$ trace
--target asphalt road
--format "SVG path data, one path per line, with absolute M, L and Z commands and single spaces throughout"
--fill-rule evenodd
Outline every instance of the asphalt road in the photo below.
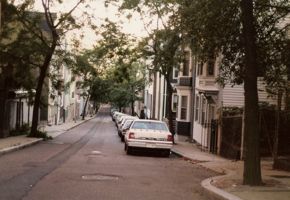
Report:
M 207 170 L 195 164 L 190 163 L 172 155 L 168 158 L 164 158 L 154 154 L 139 153 L 135 155 L 128 156 L 124 151 L 124 146 L 117 134 L 114 124 L 111 120 L 108 107 L 102 107 L 98 113 L 97 117 L 59 136 L 53 140 L 40 143 L 36 145 L 14 152 L 4 155 L 0 157 L 0 200 L 95 200 L 164 200 L 184 200 L 188 199 L 193 200 L 202 200 L 208 199 L 200 186 L 200 182 L 204 179 L 214 175 L 213 172 Z

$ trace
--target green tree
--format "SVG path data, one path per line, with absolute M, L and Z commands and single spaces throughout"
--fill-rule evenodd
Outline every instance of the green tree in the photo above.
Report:
M 281 53 L 281 30 L 283 33 L 283 28 L 277 28 L 279 21 L 288 14 L 286 10 L 280 8 L 289 5 L 289 2 L 283 1 L 265 1 L 261 0 L 254 3 L 251 1 L 244 1 L 240 2 L 235 0 L 221 1 L 202 0 L 192 2 L 184 1 L 180 8 L 181 19 L 185 31 L 192 42 L 192 48 L 201 61 L 207 61 L 212 53 L 216 56 L 222 53 L 222 60 L 219 81 L 221 83 L 229 82 L 233 84 L 237 84 L 244 83 L 245 97 L 245 127 L 244 132 L 245 150 L 244 155 L 245 159 L 244 166 L 244 184 L 255 185 L 261 184 L 260 158 L 259 147 L 260 141 L 258 125 L 258 106 L 257 83 L 257 76 L 263 76 L 267 81 L 269 73 L 273 67 L 282 69 L 283 67 L 277 56 Z
M 258 123 L 258 93 L 257 84 L 258 70 L 257 51 L 256 40 L 257 40 L 254 14 L 253 1 L 251 0 L 242 0 L 241 5 L 241 16 L 243 29 L 242 30 L 244 41 L 245 56 L 244 60 L 244 80 L 245 100 L 245 104 L 244 108 L 245 110 L 244 127 L 245 155 L 244 166 L 243 183 L 250 185 L 260 185 L 262 182 L 261 176 L 260 155 L 259 147 L 260 145 L 260 137 Z
M 32 37 L 30 31 L 26 30 L 20 23 L 18 14 L 17 7 L 7 1 L 1 1 L 2 7 L 1 17 L 2 21 L 0 33 L 1 34 L 0 39 L 0 91 L 1 95 L 0 106 L 0 137 L 8 136 L 8 130 L 9 126 L 8 123 L 7 103 L 6 105 L 9 90 L 22 89 L 27 89 L 31 97 L 33 94 L 32 92 L 35 87 L 35 83 L 36 79 L 34 73 L 37 68 L 40 57 L 35 51 L 40 50 L 42 47 L 40 41 Z M 36 24 L 40 21 L 29 15 L 32 24 L 38 25 Z
M 91 52 L 91 59 L 94 64 L 100 69 L 106 71 L 104 78 L 104 81 L 111 82 L 109 90 L 108 97 L 112 104 L 117 105 L 120 109 L 126 107 L 131 104 L 132 115 L 135 115 L 134 108 L 134 101 L 139 100 L 138 94 L 144 87 L 145 82 L 144 79 L 144 66 L 140 57 L 140 50 L 136 47 L 137 43 L 134 38 L 129 35 L 122 32 L 117 24 L 110 21 L 107 18 L 104 23 L 99 27 L 99 32 L 101 37 L 97 43 L 94 47 Z
M 109 78 L 115 83 L 111 87 L 110 99 L 113 104 L 117 106 L 121 111 L 121 108 L 127 107 L 129 104 L 131 107 L 131 115 L 135 115 L 134 105 L 135 101 L 139 101 L 144 100 L 140 96 L 140 92 L 143 91 L 146 83 L 145 78 L 145 65 L 134 59 L 126 63 L 117 63 L 115 67 L 112 70 L 112 74 Z M 133 59 L 135 51 L 132 51 L 130 55 L 131 55 Z
M 87 105 L 92 95 L 92 90 L 97 81 L 99 75 L 90 58 L 91 54 L 91 50 L 84 50 L 84 51 L 77 55 L 72 56 L 70 63 L 70 67 L 74 75 L 80 77 L 80 79 L 77 83 L 77 88 L 82 90 L 81 96 L 83 96 L 85 100 L 85 104 L 81 115 L 83 120 L 85 119 L 86 113 Z
M 33 8 L 34 1 L 30 0 L 26 0 L 14 6 L 15 12 L 17 23 L 19 23 L 22 31 L 26 32 L 23 39 L 23 34 L 19 34 L 22 43 L 27 43 L 27 45 L 24 52 L 28 51 L 32 53 L 28 57 L 33 60 L 33 63 L 25 61 L 26 66 L 35 65 L 37 70 L 33 73 L 38 74 L 37 78 L 36 91 L 34 98 L 34 103 L 33 116 L 30 136 L 37 136 L 38 134 L 37 128 L 38 124 L 39 108 L 40 108 L 42 91 L 45 80 L 48 74 L 53 55 L 55 54 L 57 47 L 61 46 L 62 39 L 69 30 L 80 28 L 81 24 L 74 19 L 72 15 L 73 11 L 78 7 L 78 5 L 84 2 L 83 0 L 79 0 L 71 10 L 65 13 L 59 13 L 59 16 L 51 12 L 51 7 L 55 4 L 63 2 L 59 0 L 42 0 L 43 9 L 43 13 L 31 12 L 31 8 Z M 13 54 L 19 58 L 22 58 L 21 54 Z M 12 1 L 9 3 L 12 4 L 16 2 Z M 32 44 L 28 42 L 33 41 Z
M 289 12 L 289 1 L 265 0 L 259 0 L 254 3 L 250 0 L 203 0 L 189 1 L 187 0 L 175 1 L 146 1 L 124 0 L 123 6 L 130 8 L 134 8 L 138 11 L 142 5 L 153 9 L 155 4 L 162 4 L 162 14 L 155 7 L 156 14 L 160 16 L 165 13 L 169 19 L 174 19 L 175 27 L 181 27 L 182 34 L 191 45 L 191 49 L 200 62 L 204 62 L 222 55 L 220 70 L 218 81 L 222 84 L 228 83 L 235 84 L 239 84 L 244 83 L 245 95 L 245 146 L 244 184 L 255 185 L 261 184 L 259 145 L 260 141 L 257 119 L 258 115 L 257 75 L 263 76 L 267 79 L 267 71 L 271 74 L 271 69 L 283 68 L 279 60 L 281 56 L 285 58 L 285 54 L 281 54 L 284 50 L 281 49 L 281 33 L 285 27 L 278 27 L 279 23 Z M 281 70 L 274 70 L 281 75 Z M 176 5 L 170 7 L 171 3 Z
M 149 39 L 146 39 L 144 51 L 144 56 L 149 60 L 151 57 L 152 62 L 149 68 L 152 72 L 160 72 L 164 76 L 166 81 L 167 91 L 166 102 L 167 100 L 166 109 L 166 116 L 168 120 L 170 132 L 174 133 L 173 123 L 172 102 L 172 97 L 173 89 L 170 81 L 172 76 L 173 68 L 178 67 L 181 60 L 182 46 L 181 48 L 182 43 L 181 39 L 179 35 L 181 33 L 176 29 L 172 29 L 168 28 L 161 30 L 156 30 Z
M 139 13 L 144 20 L 148 15 L 153 19 L 147 21 L 144 25 L 148 33 L 148 38 L 143 41 L 145 51 L 143 51 L 145 58 L 152 61 L 150 68 L 152 73 L 160 72 L 165 78 L 167 86 L 167 92 L 166 101 L 168 102 L 166 105 L 166 116 L 168 120 L 169 128 L 172 133 L 174 133 L 173 120 L 173 115 L 171 106 L 173 89 L 170 82 L 172 75 L 173 68 L 179 66 L 181 60 L 182 44 L 181 36 L 182 34 L 179 24 L 177 22 L 179 18 L 176 18 L 175 12 L 177 9 L 177 5 L 175 1 L 162 0 L 160 1 L 150 1 L 123 0 L 120 9 L 121 11 L 126 10 L 130 10 Z M 154 31 L 149 32 L 150 29 L 152 29 L 154 23 L 156 23 Z M 109 3 L 115 0 L 108 0 Z

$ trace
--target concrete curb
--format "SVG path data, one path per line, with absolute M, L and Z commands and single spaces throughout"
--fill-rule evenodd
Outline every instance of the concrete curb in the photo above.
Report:
M 175 149 L 171 149 L 171 151 L 172 153 L 181 157 L 186 160 L 196 161 L 203 162 L 210 162 L 206 160 L 205 161 L 201 161 L 190 158 L 190 156 L 188 156 L 182 153 Z
M 72 126 L 68 128 L 63 130 L 52 136 L 50 137 L 54 138 L 72 129 L 79 126 L 84 123 L 95 118 L 96 117 L 91 117 L 91 118 L 79 121 L 81 122 L 76 124 L 75 124 Z M 46 133 L 49 135 L 49 132 Z
M 203 189 L 207 191 L 210 196 L 213 196 L 218 199 L 229 200 L 242 200 L 242 199 L 234 195 L 223 190 L 212 185 L 212 182 L 216 181 L 221 178 L 223 178 L 227 176 L 229 176 L 229 174 L 225 175 L 219 176 L 209 178 L 204 180 L 201 183 L 201 187 L 202 185 Z
M 36 137 L 35 141 L 28 142 L 17 146 L 14 146 L 10 147 L 0 150 L 0 156 L 14 151 L 22 149 L 26 147 L 31 146 L 35 144 L 41 142 L 39 141 L 43 141 L 43 139 L 41 138 L 37 139 Z
M 64 131 L 65 132 L 70 130 L 76 127 L 81 125 L 82 124 L 95 118 L 96 116 L 95 114 L 95 116 L 88 119 L 85 119 L 83 120 L 79 123 L 71 127 Z
M 206 179 L 201 182 L 201 185 L 206 192 L 211 197 L 223 200 L 244 200 L 240 198 L 223 190 L 218 188 L 213 185 L 212 186 L 212 182 L 231 175 L 231 172 L 227 171 L 226 170 L 226 175 L 217 176 Z M 197 161 L 198 160 L 194 160 L 178 151 L 174 149 L 172 149 L 171 152 L 187 160 Z M 202 162 L 207 162 L 205 161 L 204 161 Z
M 29 142 L 16 146 L 9 147 L 4 149 L 0 150 L 0 156 L 8 153 L 22 149 L 26 147 L 31 146 L 38 143 L 44 139 L 40 138 L 35 138 L 35 140 L 30 142 Z M 56 136 L 54 137 L 56 137 L 76 127 L 94 118 L 93 116 L 92 118 L 83 120 L 79 123 L 74 126 L 67 128 L 69 129 L 64 130 L 61 132 Z

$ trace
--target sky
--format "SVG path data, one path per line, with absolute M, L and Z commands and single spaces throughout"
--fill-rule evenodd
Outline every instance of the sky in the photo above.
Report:
M 91 14 L 93 14 L 94 20 L 93 20 L 96 25 L 100 25 L 105 18 L 115 22 L 119 22 L 120 20 L 124 21 L 122 25 L 123 32 L 131 34 L 137 37 L 143 37 L 147 35 L 147 32 L 145 31 L 144 24 L 140 18 L 139 14 L 134 14 L 132 18 L 129 21 L 124 15 L 119 17 L 117 7 L 113 6 L 105 7 L 104 0 L 87 0 L 90 6 L 88 9 L 84 4 L 79 5 L 77 9 L 74 11 L 73 15 L 79 17 L 83 11 L 87 11 Z M 82 29 L 84 33 L 84 38 L 82 42 L 82 48 L 90 48 L 96 39 L 96 35 L 89 29 Z M 76 4 L 77 0 L 64 0 L 64 3 L 61 5 L 55 5 L 51 10 L 58 13 L 61 12 L 67 12 L 73 8 Z M 43 11 L 43 6 L 42 8 L 41 0 L 35 0 L 35 10 L 39 11 Z M 74 33 L 77 35 L 80 33 L 76 32 Z

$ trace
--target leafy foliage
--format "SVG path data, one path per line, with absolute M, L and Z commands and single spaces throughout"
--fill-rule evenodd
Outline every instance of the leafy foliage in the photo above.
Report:
M 35 135 L 37 130 L 39 110 L 42 93 L 42 88 L 49 73 L 53 58 L 58 58 L 59 55 L 53 55 L 56 53 L 64 53 L 60 50 L 56 51 L 56 49 L 62 49 L 61 42 L 66 40 L 61 40 L 69 30 L 80 28 L 82 26 L 82 22 L 76 21 L 72 15 L 73 11 L 85 0 L 79 0 L 71 10 L 65 13 L 63 12 L 58 14 L 51 12 L 51 7 L 59 3 L 64 3 L 60 0 L 42 0 L 43 9 L 43 13 L 35 12 L 32 11 L 34 0 L 27 0 L 19 2 L 11 1 L 8 0 L 4 2 L 4 6 L 8 8 L 4 18 L 3 32 L 1 28 L 1 57 L 5 57 L 4 63 L 1 58 L 1 66 L 2 71 L 11 66 L 17 70 L 11 74 L 15 75 L 15 87 L 24 87 L 28 89 L 35 89 L 33 117 L 31 131 L 31 135 Z
M 214 0 L 186 1 L 181 1 L 179 9 L 182 25 L 182 29 L 185 30 L 188 41 L 191 41 L 191 45 L 194 52 L 202 62 L 207 61 L 213 52 L 216 57 L 221 57 L 221 63 L 218 81 L 222 84 L 228 83 L 235 84 L 239 84 L 243 82 L 244 74 L 245 57 L 244 42 L 242 31 L 240 1 L 236 0 Z M 282 61 L 283 55 L 287 52 L 286 48 L 286 44 L 285 30 L 287 26 L 281 24 L 281 22 L 289 12 L 286 8 L 290 6 L 289 1 L 272 1 L 258 0 L 254 6 L 255 24 L 257 39 L 257 48 L 259 75 L 270 79 L 274 69 L 285 69 L 285 60 Z M 276 76 L 275 81 L 279 80 Z

